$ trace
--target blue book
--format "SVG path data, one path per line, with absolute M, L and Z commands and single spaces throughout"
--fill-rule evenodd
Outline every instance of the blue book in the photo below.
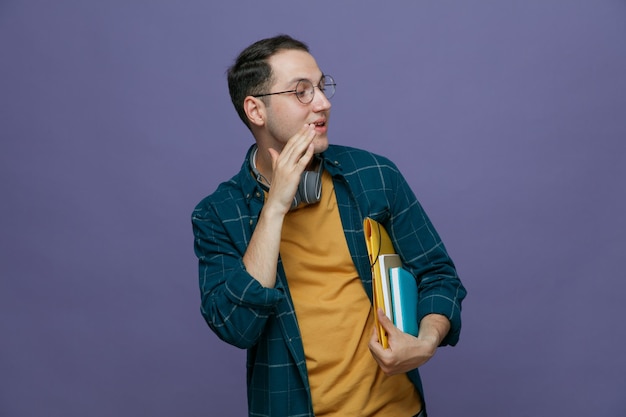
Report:
M 417 337 L 418 332 L 417 313 L 418 292 L 416 280 L 410 272 L 401 267 L 394 267 L 389 269 L 389 280 L 394 324 L 402 331 Z

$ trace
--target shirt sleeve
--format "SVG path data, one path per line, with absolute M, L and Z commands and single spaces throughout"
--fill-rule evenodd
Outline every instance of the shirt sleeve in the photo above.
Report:
M 395 180 L 394 195 L 390 198 L 391 206 L 391 211 L 389 231 L 399 253 L 407 266 L 418 280 L 418 324 L 424 316 L 431 314 L 440 314 L 446 316 L 451 324 L 451 328 L 441 345 L 454 345 L 458 342 L 461 329 L 461 303 L 467 293 L 459 278 L 456 268 L 435 228 L 402 175 L 398 171 Z
M 201 312 L 208 325 L 220 338 L 228 343 L 241 348 L 249 348 L 257 342 L 274 307 L 285 295 L 280 289 L 264 287 L 246 271 L 243 261 L 243 255 L 247 246 L 246 231 L 242 226 L 231 227 L 225 225 L 243 225 L 242 220 L 220 218 L 212 207 L 201 203 L 192 213 L 192 224 L 194 236 L 194 249 L 199 261 L 199 283 L 201 295 Z

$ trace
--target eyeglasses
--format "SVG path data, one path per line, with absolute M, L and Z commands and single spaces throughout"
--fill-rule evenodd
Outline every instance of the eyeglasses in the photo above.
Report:
M 299 80 L 295 88 L 296 89 L 279 92 L 255 95 L 253 97 L 257 98 L 266 96 L 293 93 L 300 102 L 307 105 L 313 101 L 316 87 L 324 94 L 327 99 L 331 99 L 335 93 L 336 85 L 335 81 L 331 75 L 323 75 L 318 85 L 314 85 L 310 80 Z

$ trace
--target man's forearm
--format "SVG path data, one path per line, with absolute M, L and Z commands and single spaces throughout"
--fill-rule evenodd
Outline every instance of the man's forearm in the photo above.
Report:
M 280 247 L 282 227 L 284 217 L 284 213 L 274 210 L 267 204 L 261 212 L 257 226 L 251 238 L 250 243 L 243 257 L 243 262 L 248 273 L 258 281 L 263 287 L 271 288 L 275 287 L 277 269 L 277 265 Z

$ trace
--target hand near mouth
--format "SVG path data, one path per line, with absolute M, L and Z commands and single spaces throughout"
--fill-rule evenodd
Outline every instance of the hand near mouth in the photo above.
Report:
M 302 129 L 291 138 L 288 141 L 280 153 L 274 149 L 268 149 L 272 162 L 271 186 L 266 205 L 272 205 L 276 202 L 276 208 L 283 213 L 287 213 L 290 208 L 300 180 L 301 174 L 311 162 L 314 152 L 313 141 L 317 135 L 318 124 L 313 123 L 309 124 L 305 124 Z M 322 127 L 326 126 L 324 120 Z

